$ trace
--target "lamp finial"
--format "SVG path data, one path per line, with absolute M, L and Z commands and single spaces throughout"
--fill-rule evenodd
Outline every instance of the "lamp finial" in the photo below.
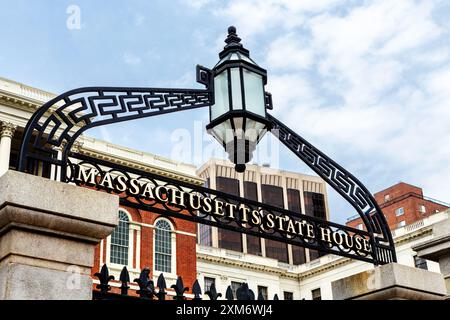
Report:
M 242 46 L 241 42 L 240 44 L 241 38 L 237 36 L 236 31 L 236 27 L 232 26 L 231 25 L 228 29 L 228 35 L 226 39 L 225 38 L 225 43 L 227 43 L 226 47 L 224 48 L 235 46 L 243 47 Z

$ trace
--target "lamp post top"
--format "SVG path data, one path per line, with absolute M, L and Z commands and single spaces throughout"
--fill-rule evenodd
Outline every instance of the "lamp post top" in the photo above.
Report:
M 226 45 L 225 46 L 223 51 L 219 53 L 219 55 L 220 59 L 221 59 L 231 52 L 239 52 L 243 54 L 248 57 L 249 57 L 249 50 L 243 47 L 242 43 L 241 42 L 241 38 L 237 35 L 235 26 L 230 26 L 228 29 L 228 34 L 226 39 L 225 40 Z

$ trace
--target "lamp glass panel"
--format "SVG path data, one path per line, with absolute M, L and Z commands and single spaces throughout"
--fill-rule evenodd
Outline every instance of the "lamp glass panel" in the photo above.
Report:
M 251 142 L 258 142 L 264 135 L 266 133 L 265 124 L 256 121 L 252 119 L 246 118 L 246 123 L 245 138 Z
M 228 85 L 227 70 L 226 70 L 215 76 L 214 81 L 214 85 L 215 103 L 211 107 L 211 120 L 213 120 L 220 116 L 229 111 L 229 104 Z
M 243 129 L 244 123 L 244 119 L 241 117 L 234 117 L 233 120 L 233 122 L 235 130 L 235 135 L 238 139 L 240 138 L 244 138 L 244 133 Z
M 214 137 L 221 143 L 225 142 L 226 143 L 232 141 L 234 137 L 234 133 L 232 129 L 231 123 L 232 122 L 228 119 L 219 124 L 212 128 L 213 134 Z
M 245 68 L 243 69 L 245 100 L 246 110 L 265 117 L 265 96 L 264 92 L 262 76 L 253 72 L 249 71 Z
M 230 69 L 231 73 L 231 79 L 232 95 L 233 109 L 236 110 L 242 109 L 242 99 L 241 84 L 239 68 L 232 68 Z

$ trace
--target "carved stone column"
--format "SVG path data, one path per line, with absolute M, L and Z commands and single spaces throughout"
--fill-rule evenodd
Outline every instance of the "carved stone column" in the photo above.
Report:
M 10 157 L 11 147 L 11 141 L 17 126 L 11 123 L 7 122 L 1 122 L 0 143 L 0 176 L 4 174 L 9 168 Z

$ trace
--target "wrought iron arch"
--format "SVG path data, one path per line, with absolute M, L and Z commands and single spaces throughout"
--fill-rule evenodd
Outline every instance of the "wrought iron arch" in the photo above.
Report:
M 27 124 L 25 130 L 19 156 L 19 171 L 37 174 L 38 163 L 47 163 L 61 168 L 60 180 L 66 182 L 70 181 L 66 174 L 67 165 L 70 165 L 69 155 L 85 161 L 96 163 L 97 159 L 90 159 L 85 156 L 70 152 L 72 146 L 81 133 L 95 127 L 186 110 L 207 107 L 213 104 L 213 90 L 211 70 L 197 65 L 197 81 L 206 86 L 205 89 L 132 88 L 102 87 L 89 87 L 72 90 L 62 94 L 48 102 L 35 112 Z M 396 261 L 394 242 L 384 215 L 371 194 L 359 180 L 341 166 L 274 117 L 269 114 L 268 119 L 274 129 L 278 130 L 278 139 L 301 160 L 305 163 L 355 208 L 365 225 L 367 232 L 310 217 L 306 218 L 317 227 L 322 225 L 331 228 L 336 228 L 346 233 L 359 234 L 369 237 L 372 250 L 370 259 L 357 253 L 333 250 L 319 243 L 313 244 L 303 240 L 295 241 L 285 235 L 268 235 L 243 227 L 239 227 L 219 221 L 211 222 L 195 217 L 182 216 L 170 210 L 163 212 L 176 217 L 273 239 L 322 251 L 372 262 L 377 265 Z M 234 201 L 240 201 L 255 207 L 263 207 L 272 212 L 284 211 L 286 215 L 295 215 L 288 211 L 236 197 L 205 188 L 191 185 L 192 190 L 207 194 L 213 194 Z M 272 109 L 271 95 L 266 92 L 266 108 Z M 118 171 L 127 172 L 126 168 L 116 167 Z M 143 175 L 147 173 L 134 171 L 134 174 Z M 170 184 L 175 182 L 165 179 Z M 61 152 L 58 158 L 58 148 Z

